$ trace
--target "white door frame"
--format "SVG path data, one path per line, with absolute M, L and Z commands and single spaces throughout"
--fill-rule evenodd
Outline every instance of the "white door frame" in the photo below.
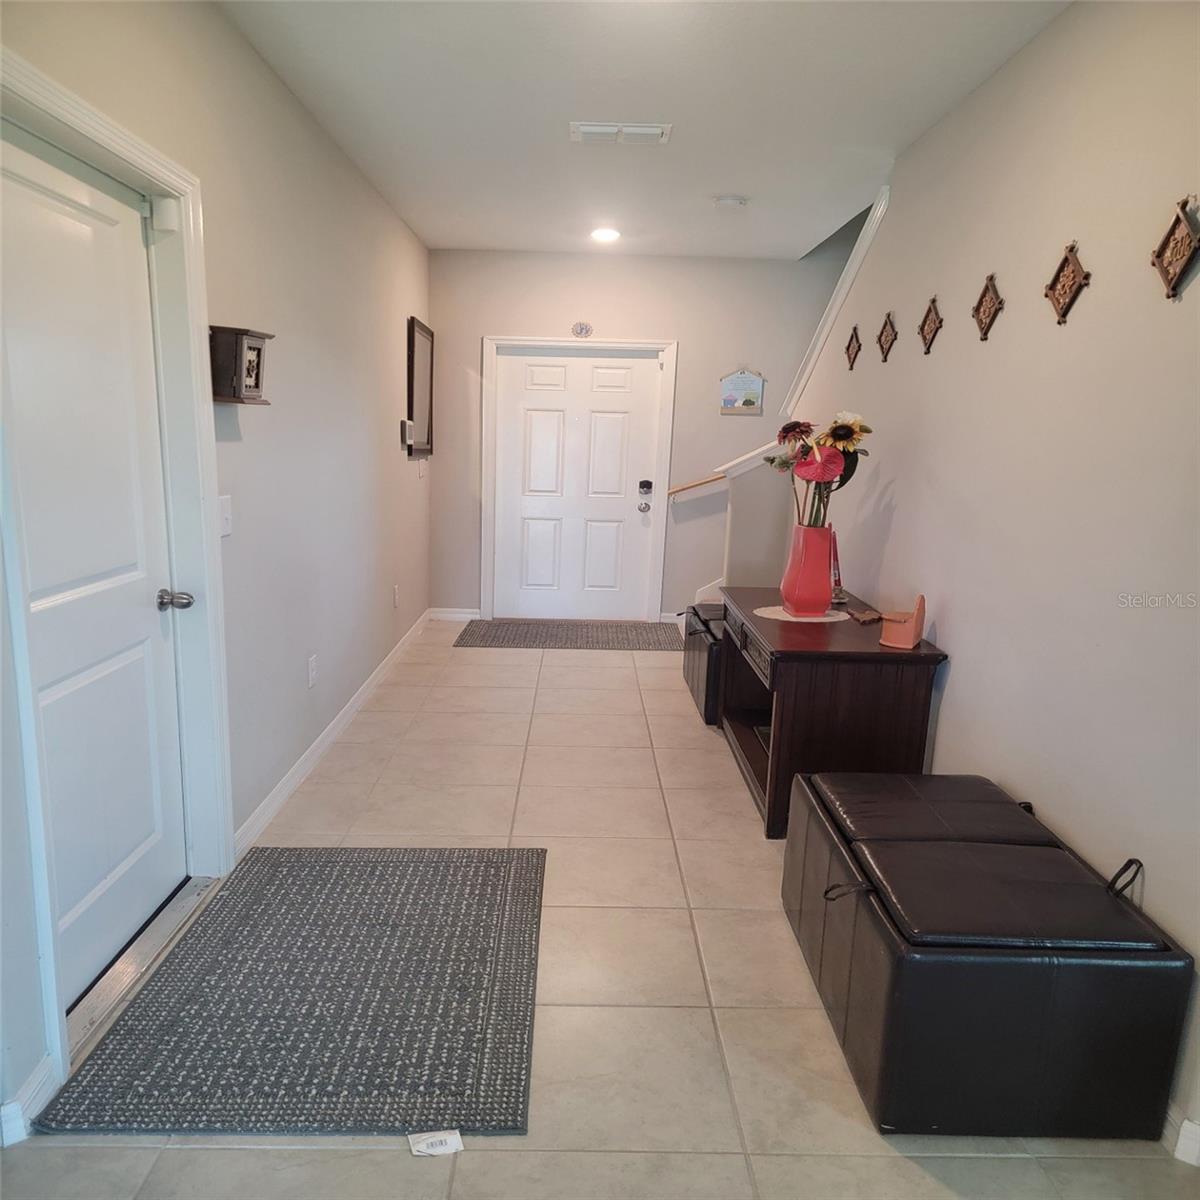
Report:
M 655 479 L 656 490 L 651 519 L 651 554 L 643 619 L 656 622 L 660 621 L 667 523 L 667 502 L 676 384 L 677 342 L 673 340 L 612 340 L 583 342 L 578 339 L 486 336 L 482 339 L 483 351 L 481 395 L 481 511 L 480 614 L 485 620 L 494 616 L 495 560 L 497 361 L 500 350 L 556 350 L 586 355 L 590 351 L 658 351 L 661 367 Z
M 221 877 L 235 862 L 230 776 L 218 495 L 199 180 L 5 48 L 0 53 L 0 111 L 7 120 L 149 197 L 152 215 L 148 248 L 171 575 L 162 585 L 194 592 L 196 606 L 174 626 L 188 874 Z M 51 1073 L 60 1084 L 69 1074 L 69 1052 L 65 1008 L 70 998 L 60 995 L 53 852 L 41 784 L 43 772 L 34 716 L 35 703 L 24 609 L 24 561 L 7 448 L 0 434 L 0 483 L 3 495 L 0 520 L 23 759 L 44 1023 Z

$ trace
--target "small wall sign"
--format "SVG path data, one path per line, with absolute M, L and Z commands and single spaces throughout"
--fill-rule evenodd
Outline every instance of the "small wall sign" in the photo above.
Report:
M 763 411 L 763 398 L 765 379 L 760 373 L 749 369 L 742 369 L 722 377 L 720 381 L 721 392 L 720 407 L 721 415 L 761 415 Z

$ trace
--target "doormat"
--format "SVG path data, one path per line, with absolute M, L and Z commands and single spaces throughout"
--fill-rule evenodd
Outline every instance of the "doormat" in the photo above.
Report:
M 499 647 L 547 649 L 682 651 L 683 641 L 678 627 L 675 623 L 513 619 L 471 620 L 453 644 L 457 647 Z
M 251 850 L 34 1125 L 47 1132 L 395 1134 L 446 1129 L 492 1134 L 526 1132 L 544 849 L 259 848 Z

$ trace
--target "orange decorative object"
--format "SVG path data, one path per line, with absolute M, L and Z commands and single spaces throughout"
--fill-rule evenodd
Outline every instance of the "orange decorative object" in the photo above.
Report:
M 918 594 L 912 612 L 892 612 L 882 614 L 882 631 L 880 639 L 880 645 L 901 649 L 913 649 L 919 644 L 923 636 L 925 619 L 925 597 Z

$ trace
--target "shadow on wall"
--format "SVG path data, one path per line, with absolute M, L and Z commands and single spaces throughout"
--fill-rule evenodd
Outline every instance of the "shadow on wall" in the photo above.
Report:
M 867 552 L 856 555 L 854 577 L 846 582 L 850 591 L 867 599 L 879 596 L 879 584 L 882 565 L 882 549 L 888 544 L 895 515 L 894 480 L 879 484 L 877 477 L 872 480 L 865 493 L 865 501 L 855 515 L 852 534 L 856 546 Z

